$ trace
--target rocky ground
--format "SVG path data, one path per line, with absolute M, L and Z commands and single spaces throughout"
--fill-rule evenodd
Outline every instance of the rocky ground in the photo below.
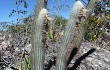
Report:
M 98 47 L 98 45 L 93 44 L 95 43 L 86 42 L 88 41 L 82 43 L 80 48 L 78 52 L 73 61 L 70 61 L 72 62 L 68 65 L 73 68 L 77 67 L 77 70 L 110 70 L 110 53 L 109 55 L 110 51 L 107 50 L 102 48 Z
M 0 51 L 1 56 L 0 65 L 0 70 L 13 70 L 11 69 L 15 68 L 19 70 L 23 70 L 25 69 L 24 60 L 27 57 L 24 55 L 28 55 L 29 56 L 31 49 L 31 43 L 30 45 L 31 36 L 29 34 L 21 33 L 11 34 L 10 32 L 8 35 L 8 33 L 4 35 L 1 35 L 1 39 L 2 37 L 0 44 L 0 49 L 1 53 Z M 74 70 L 72 69 L 83 70 L 110 70 L 110 53 L 109 55 L 110 51 L 110 46 L 105 46 L 104 48 L 100 48 L 99 45 L 97 45 L 93 43 L 87 41 L 83 41 L 79 50 L 77 54 L 68 66 L 68 70 Z M 60 40 L 56 39 L 58 40 L 56 42 L 52 42 L 50 43 L 51 39 L 50 41 L 49 37 L 46 43 L 47 45 L 45 47 L 45 69 L 48 70 L 49 70 L 48 68 L 48 64 L 54 62 L 56 58 L 59 46 Z

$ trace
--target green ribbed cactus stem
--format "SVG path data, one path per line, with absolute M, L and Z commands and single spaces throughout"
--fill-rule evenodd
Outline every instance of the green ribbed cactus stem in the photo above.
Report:
M 66 64 L 67 60 L 66 62 L 67 57 L 68 57 L 66 53 L 67 49 L 67 45 L 71 42 L 69 41 L 73 41 L 73 44 L 71 50 L 75 47 L 78 47 L 78 49 L 82 41 L 86 30 L 85 31 L 86 27 L 85 25 L 87 25 L 88 21 L 86 20 L 85 22 L 85 20 L 81 22 L 79 23 L 81 23 L 79 27 L 78 28 L 80 29 L 77 29 L 81 31 L 80 32 L 77 37 L 79 38 L 77 39 L 72 39 L 71 36 L 75 35 L 71 33 L 75 32 L 72 30 L 75 30 L 74 26 L 75 28 L 75 22 L 76 24 L 77 17 L 79 13 L 79 12 L 83 5 L 79 4 L 81 5 L 79 5 L 75 3 L 73 7 L 72 12 L 70 15 L 70 20 L 69 18 L 68 25 L 67 24 L 66 29 L 61 43 L 61 47 L 60 47 L 57 60 L 56 67 L 57 69 L 55 70 L 65 70 L 66 68 Z M 87 7 L 87 10 L 90 10 L 88 14 L 86 12 L 87 15 L 87 19 L 88 17 L 91 13 L 94 8 L 95 4 L 96 5 L 95 1 L 96 3 L 96 0 L 90 0 Z
M 36 43 L 34 43 L 35 48 L 34 46 L 34 53 L 33 51 L 34 57 L 34 62 L 35 60 L 34 64 L 35 62 L 34 70 L 44 70 L 44 61 L 45 55 L 44 57 L 45 52 L 44 54 L 44 48 L 43 35 L 44 34 L 42 30 L 43 30 L 44 21 L 45 19 L 44 20 L 45 16 L 49 13 L 48 12 L 47 10 L 43 8 L 44 9 L 40 9 L 42 10 L 40 11 L 36 22 L 37 24 L 35 27 L 35 36 L 34 34 L 35 38 L 34 36 L 35 39 L 34 39 Z
M 86 9 L 90 11 L 87 13 L 86 12 L 86 17 L 87 19 L 86 20 L 82 20 L 80 23 L 79 27 L 75 28 L 73 33 L 72 37 L 75 37 L 70 39 L 72 39 L 70 43 L 71 43 L 68 47 L 67 53 L 66 60 L 68 60 L 71 53 L 73 49 L 73 48 L 77 48 L 77 51 L 79 49 L 85 35 L 85 33 L 87 30 L 88 21 L 88 17 L 91 15 L 94 8 L 96 4 L 96 0 L 90 0 L 86 8 Z M 77 33 L 77 35 L 74 35 L 74 33 Z M 68 65 L 68 64 L 67 63 L 67 65 Z
M 31 70 L 39 70 L 37 69 L 36 69 L 37 61 L 36 63 L 35 59 L 36 61 L 35 56 L 37 53 L 35 53 L 36 49 L 35 51 L 36 45 L 36 33 L 37 35 L 36 31 L 36 27 L 38 23 L 37 22 L 38 17 L 39 13 L 40 12 L 42 8 L 46 8 L 47 2 L 49 0 L 44 1 L 46 0 L 37 0 L 36 4 L 37 2 L 36 7 L 34 19 L 32 26 L 32 36 L 31 40 L 33 40 L 31 42 L 32 46 L 30 58 L 31 60 L 31 67 L 30 65 Z M 40 69 L 41 69 L 41 68 L 40 67 Z
M 56 64 L 57 70 L 65 70 L 66 66 L 66 61 L 65 56 L 66 58 L 66 52 L 67 46 L 70 41 L 71 36 L 73 28 L 75 27 L 76 20 L 78 19 L 78 15 L 81 9 L 85 7 L 84 6 L 80 1 L 77 1 L 74 5 L 72 9 L 72 11 L 70 15 L 70 19 L 68 21 L 68 25 L 66 27 L 62 41 L 60 47 L 57 59 L 57 63 Z

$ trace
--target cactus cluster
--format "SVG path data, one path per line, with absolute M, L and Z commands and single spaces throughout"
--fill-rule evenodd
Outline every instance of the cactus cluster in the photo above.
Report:
M 63 37 L 63 39 L 61 41 L 59 51 L 57 57 L 56 67 L 55 68 L 54 66 L 55 70 L 65 70 L 66 68 L 66 64 L 67 62 L 65 56 L 66 58 L 67 47 L 70 42 L 71 42 L 71 38 L 73 34 L 72 34 L 76 26 L 75 26 L 77 22 L 78 18 L 80 14 L 80 12 L 82 16 L 86 14 L 85 11 L 87 11 L 81 1 L 76 1 L 72 9 L 69 20 L 68 19 L 68 24 L 66 26 L 65 31 Z M 34 46 L 34 61 L 37 62 L 34 66 L 35 66 L 35 69 L 32 70 L 44 70 L 43 66 L 44 56 L 45 56 L 44 53 L 44 46 L 46 39 L 46 33 L 47 35 L 46 31 L 47 32 L 45 28 L 46 26 L 44 25 L 49 25 L 44 23 L 46 17 L 48 19 L 49 18 L 48 15 L 48 11 L 45 9 L 41 9 L 40 13 L 39 14 L 36 22 L 34 22 L 38 24 L 35 26 L 35 32 L 34 34 L 36 35 L 33 35 L 35 39 L 33 40 L 35 41 Z M 77 35 L 82 37 L 79 38 L 82 38 L 77 40 L 81 40 L 82 40 L 83 34 L 84 26 L 83 24 L 81 28 L 81 26 L 78 28 L 82 29 L 80 33 L 82 35 Z M 89 6 L 87 8 L 93 9 L 93 8 L 95 4 L 95 0 L 91 1 L 89 2 L 91 2 Z M 53 41 L 54 39 L 54 38 L 52 34 L 53 34 L 53 30 L 50 34 L 50 35 L 52 39 Z M 82 10 L 84 13 L 81 13 Z M 93 7 L 90 6 L 94 5 L 93 6 Z M 82 24 L 82 19 L 81 22 Z M 44 41 L 42 40 L 45 39 Z M 76 40 L 78 39 L 74 39 Z

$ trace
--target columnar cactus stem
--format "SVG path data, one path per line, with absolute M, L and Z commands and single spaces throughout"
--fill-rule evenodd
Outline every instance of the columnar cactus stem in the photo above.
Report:
M 85 33 L 87 30 L 88 21 L 88 18 L 92 12 L 92 11 L 94 8 L 96 4 L 96 0 L 90 0 L 86 8 L 86 9 L 90 11 L 87 13 L 86 12 L 86 17 L 87 19 L 85 20 L 83 20 L 79 23 L 82 23 L 78 26 L 80 27 L 76 27 L 74 32 L 73 33 L 73 34 L 76 33 L 78 34 L 76 35 L 71 35 L 75 37 L 70 39 L 72 39 L 71 42 L 71 43 L 68 47 L 66 60 L 68 60 L 71 52 L 72 52 L 73 48 L 77 48 L 77 51 L 79 49 L 82 41 L 84 37 Z M 78 31 L 78 33 L 76 32 L 75 31 Z M 76 38 L 77 38 L 77 39 L 76 40 Z M 68 61 L 68 63 L 69 63 L 69 62 Z M 68 64 L 67 63 L 67 65 L 68 65 Z
M 64 35 L 61 43 L 60 48 L 58 55 L 57 64 L 56 63 L 57 67 L 57 70 L 65 70 L 66 65 L 65 62 L 65 57 L 67 46 L 70 41 L 70 36 L 71 38 L 72 31 L 75 26 L 76 21 L 79 13 L 82 8 L 84 8 L 83 4 L 79 1 L 77 1 L 74 5 L 72 11 L 70 15 L 70 20 L 69 18 L 68 25 L 66 27 Z
M 57 65 L 57 70 L 65 70 L 66 68 L 66 62 L 68 61 L 64 60 L 68 58 L 68 57 L 66 53 L 67 49 L 67 45 L 71 42 L 69 41 L 73 41 L 72 44 L 72 46 L 70 47 L 72 47 L 70 51 L 70 53 L 72 49 L 75 48 L 79 48 L 80 45 L 82 41 L 86 30 L 86 26 L 84 25 L 87 25 L 88 22 L 86 18 L 86 20 L 79 22 L 81 23 L 79 27 L 77 28 L 80 28 L 75 30 L 79 30 L 79 33 L 77 37 L 76 35 L 77 39 L 74 39 L 73 37 L 73 39 L 70 37 L 71 35 L 74 31 L 71 31 L 76 29 L 74 27 L 76 26 L 74 26 L 78 16 L 79 12 L 83 5 L 81 5 L 81 6 L 75 3 L 75 4 L 72 11 L 68 24 L 66 27 L 66 28 L 63 39 L 61 45 L 58 55 L 57 62 L 56 67 Z M 96 0 L 90 0 L 87 7 L 87 10 L 89 10 L 89 13 L 86 13 L 87 18 L 86 16 L 87 19 L 89 15 L 90 13 L 91 15 L 91 13 L 94 8 L 95 4 L 96 5 L 95 1 L 96 3 Z M 72 37 L 74 35 L 73 33 Z
M 49 18 L 48 17 L 47 14 L 48 16 L 48 11 L 47 10 L 43 8 L 44 9 L 40 9 L 42 10 L 40 11 L 36 22 L 37 24 L 35 27 L 35 37 L 34 38 L 36 39 L 34 39 L 36 43 L 34 43 L 35 48 L 34 46 L 34 53 L 33 51 L 34 57 L 34 61 L 36 62 L 34 67 L 35 69 L 33 70 L 44 70 L 44 66 L 43 68 L 44 64 L 44 60 L 45 56 L 43 55 L 45 55 L 44 51 L 44 47 L 45 41 L 44 42 L 46 35 L 45 31 L 46 33 L 45 28 L 45 24 L 46 26 L 45 20 Z
M 31 68 L 30 66 L 31 70 L 39 70 L 37 69 L 36 68 L 37 62 L 35 60 L 35 55 L 39 53 L 35 53 L 36 49 L 35 51 L 36 45 L 36 33 L 37 35 L 36 31 L 36 27 L 38 23 L 37 22 L 38 17 L 39 13 L 40 12 L 42 8 L 46 8 L 47 2 L 49 0 L 43 1 L 45 0 L 37 0 L 37 4 L 35 12 L 34 20 L 32 26 L 32 43 L 31 41 L 32 44 L 31 55 L 30 54 L 31 60 Z

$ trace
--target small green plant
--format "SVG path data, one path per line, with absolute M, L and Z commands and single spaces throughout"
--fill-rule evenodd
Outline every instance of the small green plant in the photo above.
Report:
M 29 56 L 25 56 L 24 60 L 25 70 L 29 70 L 30 66 L 30 57 Z
M 100 30 L 101 25 L 102 27 L 103 21 L 99 18 L 97 18 L 94 16 L 90 17 L 89 18 L 89 23 L 88 23 L 86 35 L 89 41 L 95 41 L 96 43 L 97 39 L 98 39 L 102 37 L 103 33 L 104 32 Z
M 55 27 L 53 25 L 52 28 L 50 31 L 50 37 L 53 43 L 55 40 Z
M 16 26 L 13 25 L 11 26 L 9 26 L 7 30 L 7 31 L 16 32 L 21 32 L 25 30 L 25 26 L 23 25 L 14 25 Z
M 32 22 L 32 20 L 31 16 L 26 17 L 28 18 L 23 18 L 22 22 L 21 20 L 22 24 L 17 24 L 16 22 L 16 25 L 12 25 L 7 28 L 7 31 L 16 32 L 24 32 L 26 29 L 30 24 L 28 24 Z
M 64 27 L 66 25 L 67 21 L 67 19 L 66 19 L 61 16 L 56 16 L 54 20 L 54 22 L 56 25 Z

